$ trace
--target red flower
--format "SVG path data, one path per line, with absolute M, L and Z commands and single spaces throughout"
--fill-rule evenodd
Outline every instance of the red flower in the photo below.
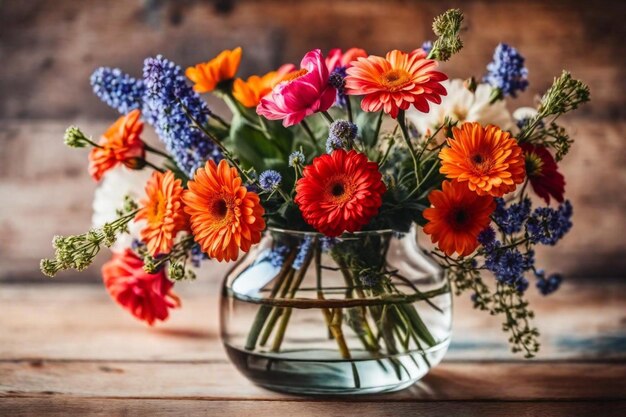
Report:
M 304 169 L 303 176 L 296 184 L 296 196 L 295 201 L 298 205 L 306 222 L 325 235 L 333 237 L 339 235 L 345 231 L 351 232 L 358 231 L 376 215 L 382 203 L 382 196 L 386 190 L 376 163 L 369 161 L 365 155 L 352 150 L 348 152 L 342 149 L 337 149 L 331 154 L 325 154 L 314 159 L 312 163 Z
M 107 290 L 113 299 L 137 318 L 146 322 L 152 326 L 155 320 L 165 321 L 169 314 L 168 309 L 180 307 L 180 299 L 172 292 L 173 283 L 167 279 L 164 269 L 154 274 L 146 273 L 143 269 L 144 262 L 131 249 L 126 249 L 123 253 L 114 253 L 112 259 L 103 265 L 102 270 L 103 281 Z
M 558 172 L 558 167 L 553 157 L 545 146 L 537 145 L 533 145 L 529 143 L 519 144 L 524 153 L 526 172 L 535 193 L 549 204 L 551 196 L 560 203 L 564 201 L 564 193 L 565 181 L 563 175 Z
M 478 246 L 477 238 L 479 233 L 487 227 L 491 221 L 490 217 L 496 206 L 493 197 L 487 195 L 481 196 L 472 191 L 463 183 L 456 181 L 443 181 L 441 190 L 434 190 L 430 192 L 428 198 L 433 207 L 424 210 L 423 215 L 429 222 L 423 228 L 424 232 L 431 236 L 432 243 L 438 243 L 438 248 L 451 257 L 456 252 L 461 256 L 466 256 L 472 253 Z

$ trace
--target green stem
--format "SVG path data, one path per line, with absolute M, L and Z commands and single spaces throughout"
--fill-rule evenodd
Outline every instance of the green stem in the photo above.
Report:
M 164 173 L 165 171 L 166 170 L 162 168 L 155 165 L 147 160 L 144 159 L 144 163 L 148 166 L 159 172 Z
M 343 334 L 341 326 L 342 324 L 343 313 L 341 308 L 338 308 L 333 311 L 333 316 L 330 327 L 332 333 L 337 342 L 340 353 L 343 359 L 350 359 L 351 355 Z
M 168 154 L 153 147 L 144 142 L 143 142 L 145 150 L 149 152 L 151 152 L 160 156 L 164 157 L 173 161 L 172 157 Z
M 224 127 L 227 129 L 230 129 L 231 125 L 227 122 L 220 116 L 214 113 L 211 113 L 210 117 L 214 119 Z
M 346 109 L 348 117 L 348 119 L 352 124 L 353 122 L 353 116 L 352 107 L 351 103 L 350 96 L 346 96 Z
M 405 111 L 400 109 L 397 119 L 398 124 L 400 127 L 402 134 L 412 158 L 413 162 L 415 176 L 416 182 L 420 180 L 419 169 L 419 163 L 417 158 L 416 153 L 411 143 L 410 138 L 407 127 L 405 121 Z
M 302 120 L 301 123 L 302 128 L 304 129 L 310 139 L 314 149 L 321 152 L 322 151 L 318 144 L 314 134 L 310 127 L 306 121 L 307 120 Z
M 374 139 L 376 143 L 377 142 L 380 132 L 382 126 L 383 116 L 383 112 L 382 109 L 379 113 L 376 124 Z
M 276 307 L 278 308 L 273 308 L 263 332 L 259 341 L 259 346 L 265 346 L 275 326 L 278 319 L 283 314 L 284 308 Z M 280 298 L 284 298 L 288 292 L 292 281 L 295 274 L 295 270 L 290 269 L 286 279 L 281 283 L 280 287 Z
M 273 307 L 269 305 L 262 305 L 258 311 L 247 338 L 245 346 L 245 350 L 254 350 L 256 346 L 258 338 Z M 269 299 L 275 298 L 279 290 L 282 283 L 290 269 L 291 265 L 297 254 L 295 247 L 286 258 L 284 263 L 275 279 L 276 281 L 271 290 L 269 297 Z
M 188 109 L 180 99 L 178 99 L 178 102 L 181 106 L 185 114 L 199 130 L 205 134 L 220 150 L 225 159 L 233 166 L 237 169 L 237 170 L 248 182 L 256 184 L 259 182 L 249 176 L 239 165 L 224 146 L 218 138 L 203 125 L 190 113 Z
M 287 298 L 293 299 L 305 276 L 313 257 L 313 249 L 317 244 L 317 236 L 313 241 L 305 258 L 297 273 L 297 274 L 291 285 Z M 287 326 L 292 312 L 292 308 L 287 308 L 282 315 L 280 323 L 271 350 L 274 352 L 278 352 L 282 343 Z
M 322 111 L 321 113 L 324 118 L 325 118 L 329 125 L 330 126 L 334 121 L 334 120 L 327 111 Z
M 315 248 L 315 253 L 314 257 L 315 261 L 316 283 L 316 291 L 318 300 L 324 300 L 322 285 L 322 273 L 321 256 L 322 252 L 321 249 L 321 245 L 317 244 Z M 332 316 L 329 309 L 321 308 L 327 326 L 330 333 L 330 325 L 332 318 Z M 329 336 L 332 337 L 332 331 Z

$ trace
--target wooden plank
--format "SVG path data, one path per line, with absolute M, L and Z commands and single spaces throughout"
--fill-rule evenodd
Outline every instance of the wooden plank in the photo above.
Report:
M 100 285 L 79 285 L 52 283 L 48 285 L 1 285 L 0 290 L 0 303 L 2 310 L 0 317 L 0 359 L 144 360 L 191 361 L 226 361 L 219 338 L 217 321 L 218 313 L 216 294 L 220 289 L 215 279 L 210 282 L 200 279 L 196 282 L 178 283 L 176 288 L 183 301 L 182 309 L 172 311 L 170 319 L 150 329 L 113 303 Z M 542 331 L 542 349 L 538 359 L 547 360 L 582 359 L 591 360 L 626 359 L 626 322 L 624 318 L 626 285 L 619 282 L 576 284 L 567 281 L 558 292 L 549 297 L 540 297 L 533 288 L 528 291 L 537 316 L 536 323 Z M 472 309 L 468 296 L 455 298 L 452 344 L 445 360 L 520 359 L 509 352 L 505 334 L 501 332 L 499 318 Z
M 208 60 L 222 49 L 241 45 L 245 48 L 241 74 L 264 73 L 285 62 L 298 62 L 309 49 L 360 46 L 373 53 L 382 54 L 391 49 L 412 50 L 433 37 L 431 26 L 433 17 L 451 5 L 426 1 L 362 1 L 357 5 L 351 1 L 317 0 L 287 2 L 275 0 L 219 2 L 233 5 L 224 13 L 216 12 L 214 2 L 185 2 L 181 3 L 109 1 L 105 4 L 87 4 L 70 0 L 58 0 L 52 3 L 8 2 L 0 16 L 3 41 L 3 59 L 13 64 L 0 69 L 0 89 L 4 93 L 0 113 L 10 117 L 70 117 L 81 114 L 97 117 L 111 114 L 91 93 L 88 83 L 89 74 L 99 65 L 119 66 L 139 77 L 143 58 L 159 53 L 185 66 Z M 626 36 L 621 19 L 625 12 L 624 2 L 610 2 L 591 8 L 584 1 L 552 2 L 534 0 L 521 3 L 468 1 L 462 4 L 466 17 L 463 36 L 465 48 L 446 68 L 455 76 L 481 76 L 497 42 L 509 42 L 522 52 L 530 69 L 530 87 L 523 97 L 523 103 L 530 103 L 536 94 L 542 92 L 563 67 L 591 83 L 594 105 L 581 110 L 594 116 L 617 117 L 624 114 L 621 95 L 614 92 L 624 85 L 624 69 L 617 57 L 623 53 L 622 39 Z M 349 24 L 350 31 L 336 31 L 336 21 Z M 524 22 L 525 31 L 511 24 L 512 17 Z M 587 59 L 582 60 L 570 50 L 585 51 Z
M 35 395 L 154 399 L 163 398 L 181 399 L 188 398 L 206 399 L 251 400 L 285 399 L 293 396 L 267 390 L 251 384 L 229 364 L 209 362 L 142 362 L 4 361 L 0 363 L 0 396 L 18 397 Z M 596 400 L 626 400 L 626 386 L 622 383 L 626 375 L 626 363 L 561 363 L 557 362 L 521 363 L 482 362 L 478 363 L 444 363 L 434 369 L 421 381 L 409 388 L 395 393 L 366 397 L 378 401 L 501 401 Z
M 209 415 L 271 417 L 291 415 L 302 417 L 342 417 L 349 416 L 374 417 L 389 416 L 398 417 L 422 415 L 432 417 L 466 417 L 470 416 L 491 417 L 511 416 L 522 417 L 540 416 L 545 417 L 598 417 L 622 417 L 626 411 L 626 402 L 542 402 L 538 403 L 518 402 L 495 403 L 491 402 L 433 402 L 395 403 L 335 401 L 322 402 L 309 400 L 299 401 L 236 401 L 158 400 L 92 399 L 78 398 L 53 398 L 44 396 L 35 398 L 11 398 L 0 400 L 0 413 L 16 417 L 37 416 L 55 416 L 82 415 L 109 417 L 114 416 L 149 416 L 156 417 L 176 415 L 195 416 L 204 416 Z

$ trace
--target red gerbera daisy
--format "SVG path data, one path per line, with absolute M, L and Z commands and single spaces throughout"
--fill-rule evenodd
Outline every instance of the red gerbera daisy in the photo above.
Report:
M 565 180 L 562 174 L 558 172 L 558 167 L 555 160 L 546 147 L 539 145 L 535 145 L 528 143 L 524 143 L 520 145 L 524 153 L 525 160 L 526 174 L 535 193 L 549 204 L 551 196 L 560 203 L 564 201 L 564 194 Z
M 303 176 L 296 184 L 296 196 L 295 201 L 298 205 L 306 222 L 325 235 L 333 237 L 339 235 L 345 231 L 351 232 L 358 231 L 376 215 L 382 203 L 382 195 L 387 191 L 376 163 L 369 161 L 365 155 L 352 150 L 348 152 L 342 149 L 337 149 L 331 154 L 325 154 L 314 159 L 312 163 L 304 169 Z
M 491 221 L 490 216 L 496 206 L 492 196 L 481 196 L 472 191 L 464 184 L 457 181 L 443 181 L 441 190 L 434 190 L 429 194 L 428 198 L 433 207 L 425 209 L 423 215 L 429 222 L 422 228 L 426 234 L 430 235 L 433 243 L 438 243 L 438 248 L 451 257 L 456 251 L 461 257 L 471 254 L 478 246 L 477 238 L 479 233 L 487 227 Z

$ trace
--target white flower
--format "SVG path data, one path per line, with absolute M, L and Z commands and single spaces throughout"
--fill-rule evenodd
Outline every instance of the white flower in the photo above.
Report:
M 114 220 L 118 217 L 116 210 L 122 209 L 124 205 L 124 199 L 127 194 L 136 201 L 143 198 L 145 185 L 151 175 L 152 170 L 131 170 L 122 165 L 107 171 L 95 192 L 93 204 L 93 210 L 92 223 L 93 227 L 101 227 L 106 223 Z M 118 251 L 131 246 L 134 239 L 139 239 L 142 222 L 137 222 L 131 221 L 128 226 L 129 228 L 129 234 L 121 234 L 111 249 Z
M 513 112 L 513 117 L 518 123 L 532 118 L 536 116 L 538 114 L 538 110 L 536 108 L 530 107 L 520 107 Z
M 487 84 L 478 84 L 474 94 L 464 86 L 463 80 L 456 79 L 442 82 L 447 91 L 447 96 L 442 96 L 442 101 L 440 105 L 432 104 L 429 113 L 423 113 L 413 108 L 406 112 L 407 119 L 413 123 L 421 135 L 430 135 L 443 123 L 446 116 L 454 121 L 463 122 L 477 122 L 483 125 L 493 124 L 504 130 L 511 130 L 517 128 L 504 100 L 499 100 L 492 104 L 489 103 L 492 88 Z

